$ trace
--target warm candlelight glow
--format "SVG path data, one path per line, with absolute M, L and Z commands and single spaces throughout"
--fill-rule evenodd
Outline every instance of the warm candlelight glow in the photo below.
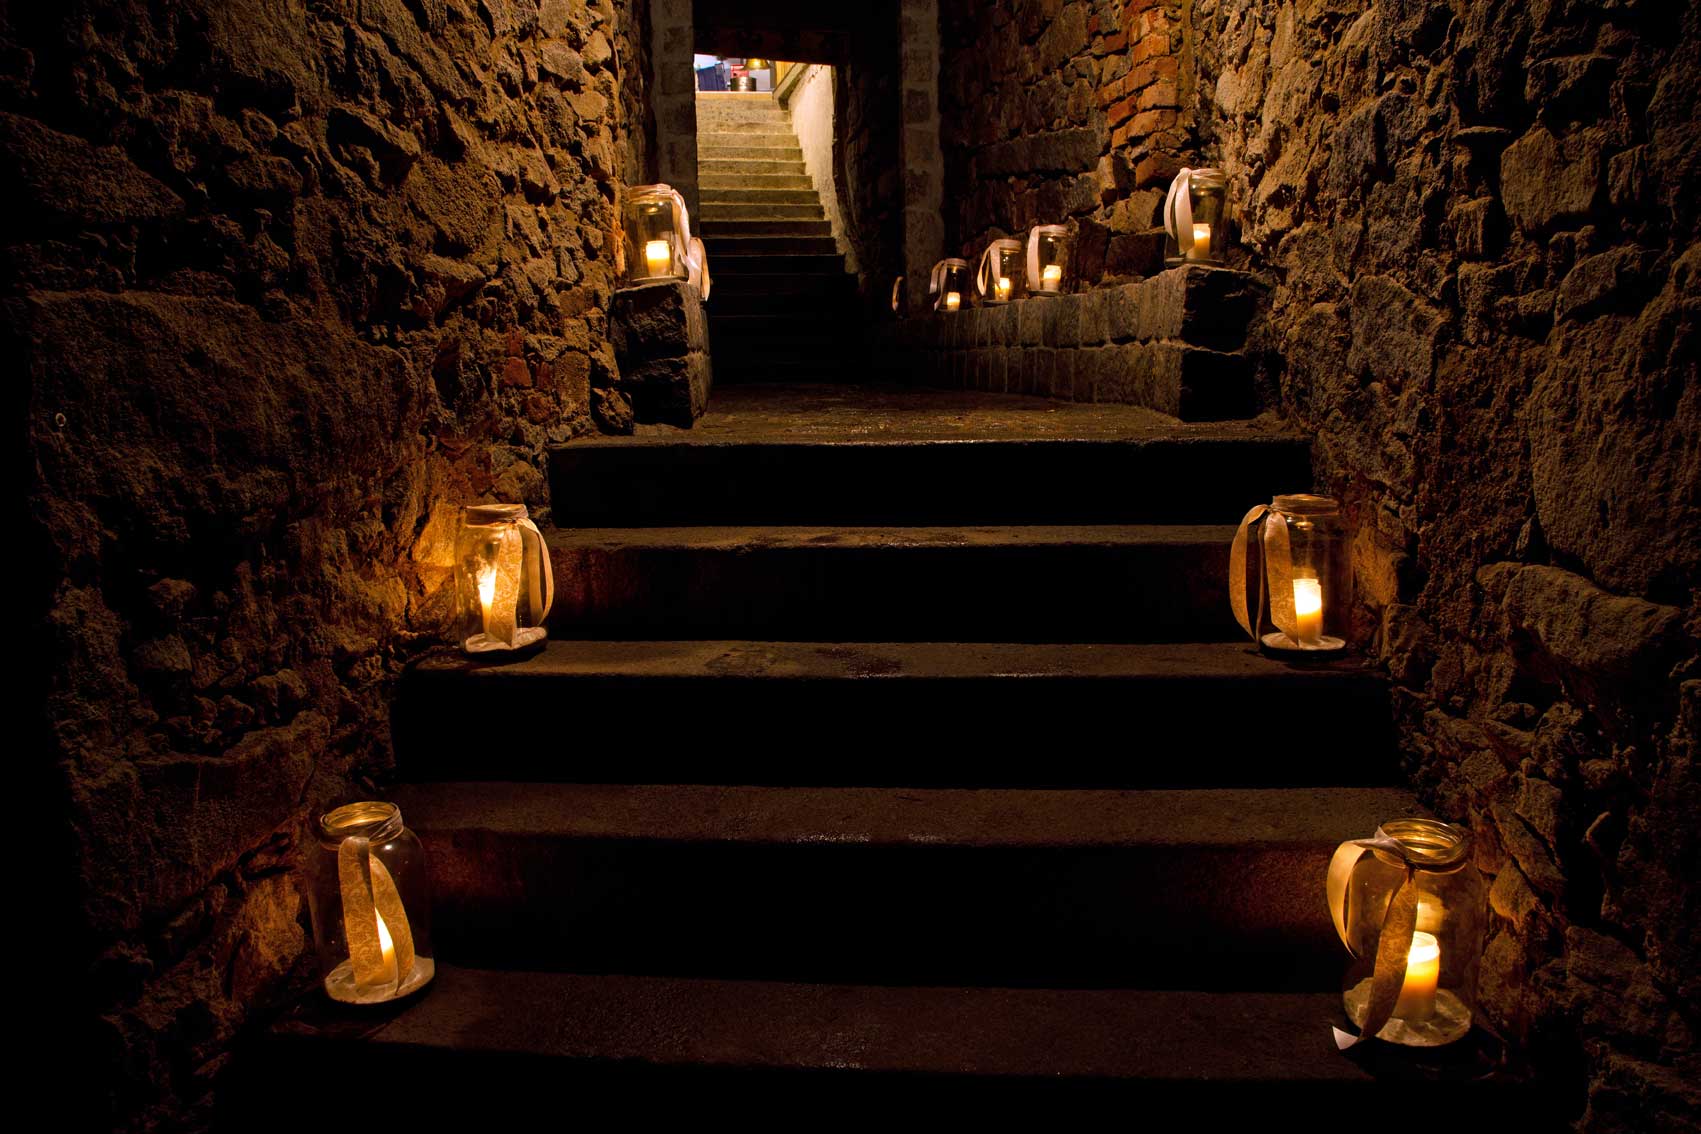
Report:
M 489 629 L 491 608 L 494 600 L 497 578 L 497 566 L 493 563 L 481 568 L 478 578 L 478 594 L 481 606 L 481 626 L 484 633 L 489 634 Z
M 1190 259 L 1211 259 L 1211 228 L 1209 224 L 1196 223 L 1192 225 L 1193 246 L 1189 254 Z
M 381 912 L 375 911 L 377 920 L 377 929 L 383 966 L 387 974 L 385 982 L 393 982 L 399 980 L 395 947 L 393 937 Z
M 1440 952 L 1437 938 L 1430 933 L 1419 931 L 1414 933 L 1407 960 L 1404 982 L 1393 1012 L 1394 1017 L 1408 1021 L 1422 1021 L 1430 1018 L 1434 1011 L 1440 968 L 1439 960 Z
M 667 275 L 671 267 L 671 247 L 667 240 L 651 240 L 645 244 L 645 259 L 651 276 Z
M 955 291 L 948 291 L 945 296 L 945 309 L 949 311 L 954 311 L 959 310 L 961 301 L 960 293 Z
M 1322 594 L 1320 580 L 1314 576 L 1298 576 L 1293 579 L 1293 596 L 1298 640 L 1302 645 L 1317 646 L 1321 644 L 1323 624 L 1322 615 Z
M 996 282 L 995 287 L 995 295 L 998 300 L 1009 300 L 1012 288 L 1010 277 L 999 277 Z
M 1042 268 L 1040 285 L 1042 290 L 1052 292 L 1059 291 L 1063 270 L 1060 264 L 1048 264 Z

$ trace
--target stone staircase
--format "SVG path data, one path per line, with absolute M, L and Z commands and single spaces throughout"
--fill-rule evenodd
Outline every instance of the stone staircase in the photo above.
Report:
M 850 320 L 855 312 L 855 287 L 838 250 L 786 114 L 770 94 L 700 93 L 697 99 L 699 175 L 698 228 L 708 250 L 714 287 L 708 311 L 716 383 L 832 380 L 855 376 L 864 349 Z
M 409 671 L 396 706 L 397 803 L 431 855 L 438 980 L 422 998 L 377 1014 L 344 1011 L 313 995 L 257 1044 L 248 1073 L 303 1084 L 314 1108 L 390 1085 L 385 1111 L 438 1119 L 456 1107 L 613 1103 L 672 1113 L 709 1105 L 831 1108 L 836 1120 L 899 1104 L 1005 1107 L 1091 1100 L 1182 1105 L 1208 1129 L 1278 1113 L 1318 1116 L 1418 1104 L 1428 1112 L 1529 1117 L 1529 1098 L 1485 1073 L 1485 1051 L 1463 1046 L 1427 1060 L 1370 1046 L 1351 1059 L 1333 1048 L 1342 953 L 1322 900 L 1322 871 L 1335 844 L 1417 807 L 1397 782 L 1385 683 L 1350 662 L 1297 669 L 1259 656 L 1235 635 L 1221 590 L 1231 526 L 1248 502 L 1311 483 L 1306 442 L 1243 422 L 1184 425 L 1131 406 L 1078 406 L 972 393 L 820 386 L 717 390 L 715 408 L 689 433 L 574 442 L 552 454 L 553 559 L 560 592 L 546 649 L 506 665 L 477 665 L 448 652 Z

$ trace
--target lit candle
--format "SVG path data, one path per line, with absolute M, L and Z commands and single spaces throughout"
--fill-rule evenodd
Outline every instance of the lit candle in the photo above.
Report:
M 1058 264 L 1048 264 L 1042 269 L 1040 285 L 1043 291 L 1054 292 L 1059 290 L 1062 277 L 1062 266 Z
M 1440 969 L 1439 960 L 1440 950 L 1436 937 L 1430 933 L 1419 931 L 1414 933 L 1407 960 L 1404 980 L 1393 1013 L 1394 1017 L 1410 1021 L 1421 1021 L 1430 1018 L 1434 1011 Z
M 996 282 L 995 287 L 995 297 L 1001 301 L 1010 299 L 1010 297 L 1012 287 L 1010 277 L 999 277 Z
M 1293 596 L 1298 640 L 1302 646 L 1317 646 L 1321 644 L 1322 630 L 1322 594 L 1320 580 L 1315 576 L 1298 576 L 1293 579 Z
M 397 962 L 394 940 L 382 913 L 375 910 L 378 936 L 383 966 L 386 974 L 385 982 L 389 984 L 398 983 L 400 976 L 397 971 Z
M 645 257 L 650 276 L 661 276 L 669 273 L 672 259 L 670 243 L 665 240 L 651 240 L 645 244 Z
M 1203 260 L 1211 258 L 1211 229 L 1208 224 L 1196 223 L 1192 225 L 1193 233 L 1193 246 L 1189 254 L 1189 258 Z
M 945 309 L 949 311 L 955 311 L 959 310 L 961 300 L 960 293 L 954 291 L 946 292 L 945 299 Z
M 478 594 L 481 606 L 481 628 L 485 635 L 489 635 L 491 610 L 494 599 L 497 579 L 497 568 L 493 563 L 480 570 L 478 578 Z

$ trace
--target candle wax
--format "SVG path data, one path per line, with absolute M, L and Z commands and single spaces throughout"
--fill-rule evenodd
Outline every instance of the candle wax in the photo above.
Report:
M 1313 577 L 1301 577 L 1293 578 L 1293 596 L 1298 640 L 1302 645 L 1313 646 L 1321 644 L 1322 630 L 1322 596 L 1320 579 Z
M 961 301 L 959 292 L 952 291 L 945 294 L 945 309 L 951 311 L 959 310 Z
M 478 582 L 478 593 L 481 606 L 481 629 L 488 635 L 491 609 L 495 594 L 497 570 L 493 564 L 480 571 Z
M 1188 258 L 1197 259 L 1211 259 L 1211 227 L 1207 224 L 1196 223 L 1192 226 L 1193 240 L 1193 245 Z
M 1405 976 L 1392 1016 L 1409 1021 L 1427 1020 L 1434 1013 L 1440 968 L 1439 961 L 1440 950 L 1436 937 L 1428 932 L 1415 931 L 1407 960 Z
M 1011 281 L 1009 277 L 999 277 L 996 282 L 995 287 L 995 294 L 998 299 L 1002 300 L 1006 300 L 1010 297 L 1011 291 Z
M 645 257 L 650 276 L 666 275 L 671 267 L 672 256 L 669 242 L 664 240 L 653 240 L 647 242 L 645 246 Z
M 1057 264 L 1049 264 L 1042 269 L 1041 278 L 1041 288 L 1045 291 L 1059 291 L 1062 275 L 1062 266 Z

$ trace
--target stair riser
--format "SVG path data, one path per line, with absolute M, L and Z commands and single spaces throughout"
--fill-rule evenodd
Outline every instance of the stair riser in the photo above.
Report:
M 818 197 L 814 189 L 773 189 L 741 187 L 737 188 L 704 189 L 700 193 L 700 208 L 717 208 L 726 206 L 779 205 L 805 205 L 818 207 Z
M 816 294 L 741 294 L 729 291 L 724 293 L 717 288 L 713 298 L 711 319 L 785 314 L 815 317 L 831 312 L 853 311 L 854 293 L 848 289 L 835 289 Z
M 1010 787 L 1236 787 L 1390 784 L 1396 779 L 1385 685 L 1368 677 L 1315 681 L 1302 671 L 1242 679 L 985 676 L 970 678 L 908 678 L 887 668 L 895 664 L 878 646 L 845 645 L 842 651 L 866 654 L 869 676 L 833 679 L 740 675 L 739 665 L 760 668 L 760 658 L 730 658 L 725 676 L 684 678 L 625 675 L 511 677 L 512 670 L 490 669 L 473 674 L 414 671 L 405 679 L 393 718 L 398 763 L 409 780 L 461 780 L 474 760 L 480 779 L 524 781 Z M 1309 729 L 1269 729 L 1252 741 L 1233 706 L 1276 707 L 1289 719 L 1327 722 L 1327 735 L 1352 738 L 1351 744 L 1325 744 Z M 703 721 L 759 721 L 771 741 L 730 745 L 707 761 L 702 747 Z M 595 705 L 596 712 L 573 728 L 571 747 L 564 748 L 559 715 L 538 710 L 547 705 Z M 1100 743 L 1058 744 L 1060 721 L 1076 736 L 1106 738 Z M 502 744 L 490 745 L 486 721 L 507 721 Z M 643 746 L 630 745 L 630 721 L 645 721 Z M 807 759 L 800 759 L 794 737 L 809 737 Z M 1208 762 L 1189 758 L 1208 750 Z
M 1008 544 L 918 546 L 858 537 L 837 537 L 821 543 L 771 546 L 749 541 L 717 547 L 674 545 L 552 548 L 557 591 L 550 618 L 552 632 L 570 636 L 645 638 L 697 637 L 919 641 L 1203 641 L 1228 639 L 1235 631 L 1226 592 L 1227 540 L 1192 543 L 1050 545 Z
M 789 273 L 795 276 L 829 276 L 839 280 L 848 280 L 842 257 L 834 251 L 826 254 L 814 252 L 804 254 L 745 250 L 737 251 L 723 248 L 718 252 L 711 249 L 711 268 L 716 282 L 715 289 L 717 295 L 725 278 L 742 275 L 770 276 Z M 729 243 L 723 240 L 716 242 L 717 246 Z
M 740 222 L 763 221 L 825 221 L 824 211 L 820 205 L 813 202 L 761 204 L 730 204 L 715 202 L 704 202 L 699 207 L 698 218 L 706 225 L 732 225 Z
M 1021 441 L 807 444 L 739 446 L 572 444 L 551 451 L 554 517 L 561 526 L 598 526 L 643 520 L 653 524 L 775 523 L 1232 523 L 1251 503 L 1270 496 L 1270 485 L 1307 487 L 1312 483 L 1308 446 L 1295 439 L 1068 442 Z
M 705 243 L 711 258 L 711 265 L 718 267 L 718 258 L 742 256 L 773 258 L 788 256 L 810 256 L 831 257 L 837 255 L 837 245 L 830 235 L 812 236 L 716 236 L 711 233 L 705 235 Z M 761 270 L 773 272 L 782 270 L 777 262 Z
M 1344 962 L 1319 889 L 1332 844 L 1099 848 L 1095 849 L 673 842 L 515 835 L 421 827 L 435 894 L 434 925 L 439 955 L 456 963 L 530 969 L 870 982 L 1277 990 L 1329 987 Z
M 831 226 L 825 219 L 743 219 L 713 220 L 704 218 L 700 226 L 700 233 L 712 247 L 728 239 L 751 237 L 810 238 L 831 237 Z
M 699 182 L 699 190 L 715 192 L 745 190 L 758 191 L 771 190 L 807 191 L 814 194 L 813 184 L 805 172 L 794 173 L 721 174 L 704 171 Z

